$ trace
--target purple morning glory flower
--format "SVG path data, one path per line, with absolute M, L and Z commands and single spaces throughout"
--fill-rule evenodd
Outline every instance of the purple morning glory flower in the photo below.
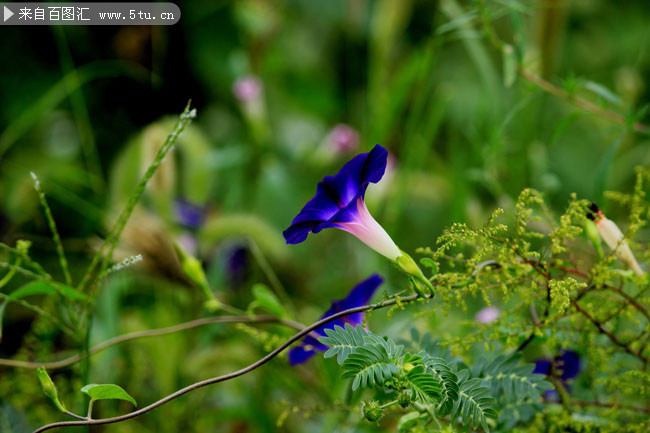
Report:
M 556 356 L 553 361 L 546 359 L 539 359 L 536 363 L 533 373 L 549 375 L 554 370 L 560 380 L 564 382 L 577 376 L 581 367 L 579 355 L 575 351 L 565 350 L 560 356 Z
M 205 209 L 204 207 L 192 203 L 182 198 L 178 198 L 174 200 L 176 219 L 179 223 L 187 227 L 196 228 L 203 224 Z
M 226 263 L 226 274 L 231 285 L 235 288 L 240 287 L 244 282 L 246 278 L 246 274 L 249 264 L 249 257 L 247 248 L 238 244 L 227 252 Z
M 320 319 L 328 318 L 332 315 L 345 310 L 367 304 L 370 300 L 378 287 L 382 284 L 383 280 L 379 275 L 373 274 L 372 276 L 355 286 L 344 299 L 333 301 L 330 307 Z M 327 350 L 327 346 L 321 343 L 312 335 L 308 335 L 302 341 L 300 345 L 293 348 L 289 351 L 289 360 L 292 365 L 300 364 L 306 361 L 318 351 L 323 352 Z M 315 329 L 312 333 L 317 335 L 326 336 L 325 329 L 334 329 L 336 325 L 344 327 L 347 322 L 353 326 L 358 325 L 362 323 L 365 315 L 363 312 L 355 313 L 336 319 L 321 327 Z
M 287 244 L 295 244 L 303 242 L 309 233 L 317 233 L 326 228 L 339 228 L 354 235 L 367 245 L 379 253 L 394 261 L 403 254 L 386 232 L 369 213 L 364 201 L 365 192 L 369 184 L 379 182 L 383 176 L 386 168 L 388 151 L 377 144 L 370 152 L 358 155 L 344 165 L 335 176 L 327 176 L 318 184 L 316 194 L 303 208 L 293 221 L 290 227 L 283 232 Z

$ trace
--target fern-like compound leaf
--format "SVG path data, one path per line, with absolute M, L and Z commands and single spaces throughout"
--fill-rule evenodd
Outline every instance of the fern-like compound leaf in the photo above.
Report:
M 441 401 L 437 411 L 440 416 L 445 416 L 451 413 L 455 402 L 458 398 L 459 394 L 459 390 L 458 379 L 456 375 L 451 369 L 445 360 L 441 358 L 431 356 L 422 350 L 419 354 L 426 369 L 440 384 Z
M 357 349 L 365 344 L 365 337 L 372 333 L 368 332 L 361 326 L 354 327 L 347 323 L 344 328 L 337 326 L 332 329 L 325 329 L 324 331 L 327 336 L 319 338 L 318 341 L 330 348 L 323 354 L 326 359 L 337 355 L 337 360 L 338 364 L 342 365 L 349 355 Z
M 352 387 L 353 391 L 360 387 L 372 387 L 376 384 L 383 385 L 385 381 L 398 374 L 399 370 L 398 366 L 394 364 L 384 346 L 377 344 L 366 344 L 366 345 L 358 347 L 353 352 L 348 355 L 343 364 L 344 372 L 342 378 L 354 378 Z
M 490 362 L 481 361 L 474 366 L 472 376 L 482 378 L 485 384 L 491 388 L 492 394 L 505 402 L 511 402 L 537 401 L 543 392 L 553 387 L 546 379 L 544 375 L 533 373 L 534 364 L 520 364 L 520 356 L 510 356 L 500 355 Z
M 441 401 L 441 384 L 434 377 L 429 370 L 422 365 L 419 365 L 409 370 L 406 376 L 409 386 L 410 391 L 415 398 L 425 403 L 435 403 Z
M 463 370 L 457 374 L 460 382 L 459 398 L 455 402 L 451 412 L 453 418 L 460 418 L 463 425 L 475 428 L 480 426 L 485 432 L 490 432 L 486 420 L 488 418 L 497 419 L 496 404 L 496 400 L 491 397 L 490 389 L 482 385 L 482 380 L 478 378 L 469 379 L 470 374 L 469 370 Z

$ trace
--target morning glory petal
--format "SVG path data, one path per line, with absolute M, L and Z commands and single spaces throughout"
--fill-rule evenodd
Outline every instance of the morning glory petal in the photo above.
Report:
M 294 219 L 290 227 L 283 232 L 287 244 L 294 244 L 302 242 L 306 239 L 309 233 L 317 233 L 326 228 L 337 228 L 347 231 L 356 236 L 370 247 L 392 260 L 396 260 L 402 253 L 385 231 L 368 212 L 364 202 L 365 191 L 369 183 L 376 183 L 380 181 L 384 174 L 386 168 L 388 152 L 382 147 L 377 145 L 368 153 L 358 155 L 344 165 L 335 176 L 327 176 L 318 184 L 316 195 L 308 202 Z
M 379 275 L 373 274 L 372 276 L 363 281 L 353 288 L 345 298 L 333 301 L 330 307 L 323 315 L 320 319 L 324 319 L 342 311 L 367 304 L 371 299 L 378 287 L 382 284 L 383 280 Z M 304 362 L 316 354 L 316 351 L 326 352 L 327 346 L 319 342 L 311 334 L 303 339 L 300 345 L 293 348 L 289 351 L 289 362 L 294 365 Z M 315 329 L 312 333 L 325 336 L 325 329 L 332 329 L 336 326 L 344 327 L 346 323 L 356 326 L 361 324 L 365 316 L 363 312 L 359 312 L 344 316 Z

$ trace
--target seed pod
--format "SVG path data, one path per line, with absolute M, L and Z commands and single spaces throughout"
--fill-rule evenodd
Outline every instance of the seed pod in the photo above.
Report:
M 365 402 L 363 406 L 363 415 L 368 421 L 372 422 L 376 422 L 380 420 L 383 416 L 383 410 L 380 406 L 378 402 L 373 400 L 374 401 Z
M 398 401 L 399 404 L 402 408 L 406 408 L 410 405 L 411 401 L 411 396 L 409 392 L 407 391 L 403 391 L 399 394 Z

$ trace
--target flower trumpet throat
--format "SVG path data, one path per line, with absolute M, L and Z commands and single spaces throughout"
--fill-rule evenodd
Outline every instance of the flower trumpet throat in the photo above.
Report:
M 626 264 L 637 276 L 643 276 L 645 273 L 637 261 L 624 237 L 624 235 L 617 225 L 611 220 L 607 218 L 594 202 L 589 207 L 590 213 L 586 216 L 594 222 L 601 237 L 611 250 L 612 249 L 620 260 Z

